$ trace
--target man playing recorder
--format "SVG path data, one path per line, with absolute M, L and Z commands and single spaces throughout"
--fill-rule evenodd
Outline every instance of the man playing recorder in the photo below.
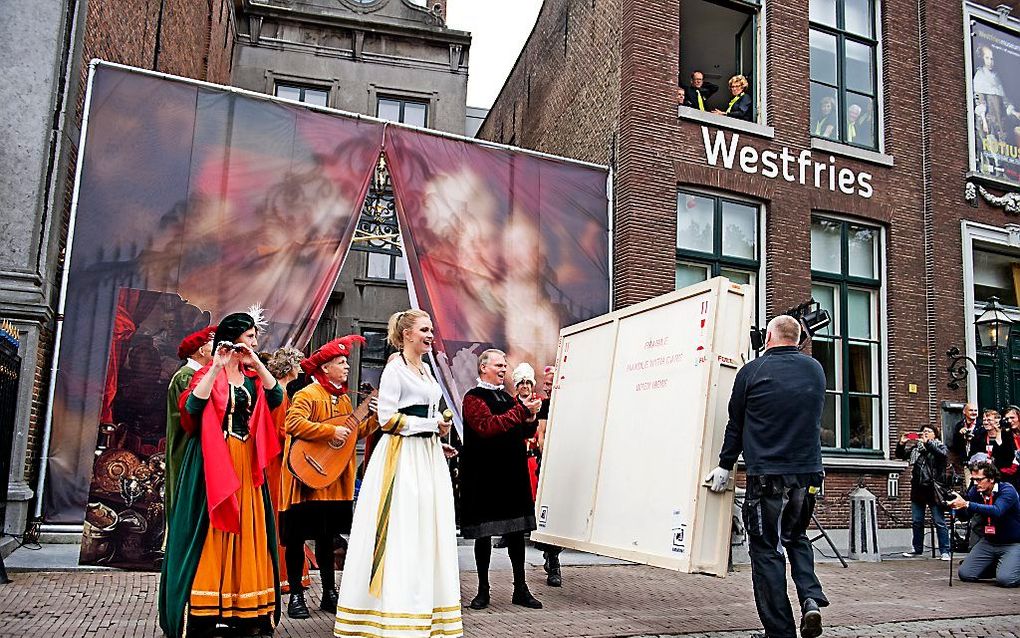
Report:
M 735 378 L 729 404 L 729 417 L 718 467 L 705 479 L 713 492 L 724 492 L 737 457 L 743 452 L 747 476 L 746 496 L 741 512 L 748 537 L 755 602 L 767 638 L 796 638 L 797 634 L 786 584 L 786 559 L 788 554 L 801 608 L 800 635 L 804 638 L 817 638 L 822 632 L 820 607 L 829 605 L 814 571 L 813 548 L 805 532 L 814 510 L 816 494 L 823 481 L 820 434 L 826 380 L 820 363 L 798 350 L 801 326 L 798 320 L 786 314 L 773 318 L 767 325 L 764 354 L 741 367 Z

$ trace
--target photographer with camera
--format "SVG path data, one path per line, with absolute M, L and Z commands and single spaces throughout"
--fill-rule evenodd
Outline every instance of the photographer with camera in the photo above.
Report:
M 918 557 L 923 555 L 925 511 L 929 509 L 936 528 L 941 560 L 950 561 L 949 533 L 942 510 L 943 502 L 940 481 L 945 476 L 948 454 L 947 446 L 940 440 L 936 425 L 924 425 L 919 432 L 907 432 L 901 436 L 896 449 L 897 458 L 909 461 L 912 466 L 911 481 L 912 551 L 903 553 L 903 557 Z
M 977 532 L 982 538 L 971 550 L 959 568 L 959 578 L 964 581 L 974 581 L 994 577 L 997 585 L 1004 587 L 1020 587 L 1020 497 L 1012 485 L 999 481 L 999 471 L 993 463 L 983 460 L 970 464 L 972 485 L 964 498 L 953 492 L 954 498 L 949 503 L 961 520 L 967 520 L 976 515 L 978 519 Z

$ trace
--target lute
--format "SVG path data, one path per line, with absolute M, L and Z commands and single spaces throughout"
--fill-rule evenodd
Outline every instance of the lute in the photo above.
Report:
M 352 413 L 340 415 L 322 422 L 334 426 L 345 426 L 351 429 L 351 433 L 341 446 L 334 438 L 324 441 L 315 441 L 293 438 L 287 461 L 291 471 L 301 483 L 312 489 L 322 489 L 336 481 L 347 467 L 356 449 L 359 425 L 368 418 L 370 401 L 378 395 L 378 390 L 372 389 L 367 394 L 359 392 L 359 396 L 364 397 Z

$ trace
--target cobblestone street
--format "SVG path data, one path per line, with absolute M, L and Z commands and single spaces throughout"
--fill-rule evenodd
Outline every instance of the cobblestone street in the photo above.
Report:
M 564 568 L 564 588 L 545 587 L 542 569 L 533 566 L 528 576 L 535 594 L 546 604 L 543 611 L 526 610 L 510 605 L 510 571 L 493 571 L 493 606 L 486 611 L 464 611 L 466 636 L 490 638 L 639 636 L 646 637 L 698 636 L 704 638 L 735 638 L 759 627 L 751 594 L 749 568 L 742 567 L 725 579 L 683 574 L 638 565 L 597 565 Z M 928 560 L 851 563 L 849 570 L 832 563 L 819 564 L 818 571 L 833 605 L 824 611 L 826 636 L 965 637 L 1014 637 L 1020 635 L 1020 615 L 982 616 L 992 612 L 1020 611 L 1020 592 L 982 584 L 958 583 L 948 587 L 946 563 Z M 150 573 L 105 572 L 14 572 L 12 584 L 0 586 L 0 637 L 42 636 L 79 637 L 160 636 L 155 612 L 158 577 Z M 283 620 L 276 636 L 329 636 L 332 617 L 316 610 L 308 621 Z M 465 603 L 475 593 L 474 572 L 463 571 L 462 593 Z M 317 586 L 313 586 L 311 601 L 318 605 Z

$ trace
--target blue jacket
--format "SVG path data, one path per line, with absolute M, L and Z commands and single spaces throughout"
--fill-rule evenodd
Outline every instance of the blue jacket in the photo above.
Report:
M 742 367 L 736 375 L 729 403 L 729 417 L 719 463 L 720 467 L 730 471 L 742 451 L 748 475 L 780 475 L 822 472 L 821 444 L 820 440 L 821 420 L 825 397 L 825 379 L 822 367 L 816 360 L 802 353 L 794 346 L 773 347 Z
M 968 508 L 959 511 L 959 517 L 963 520 L 967 520 L 973 515 L 981 516 L 984 522 L 978 526 L 978 530 L 988 542 L 997 545 L 1020 543 L 1020 497 L 1014 487 L 1008 483 L 998 482 L 993 489 L 994 498 L 991 505 L 984 504 L 984 497 L 978 493 L 976 486 L 972 486 L 964 498 L 968 501 Z M 995 529 L 995 534 L 985 534 L 984 529 L 989 517 Z

